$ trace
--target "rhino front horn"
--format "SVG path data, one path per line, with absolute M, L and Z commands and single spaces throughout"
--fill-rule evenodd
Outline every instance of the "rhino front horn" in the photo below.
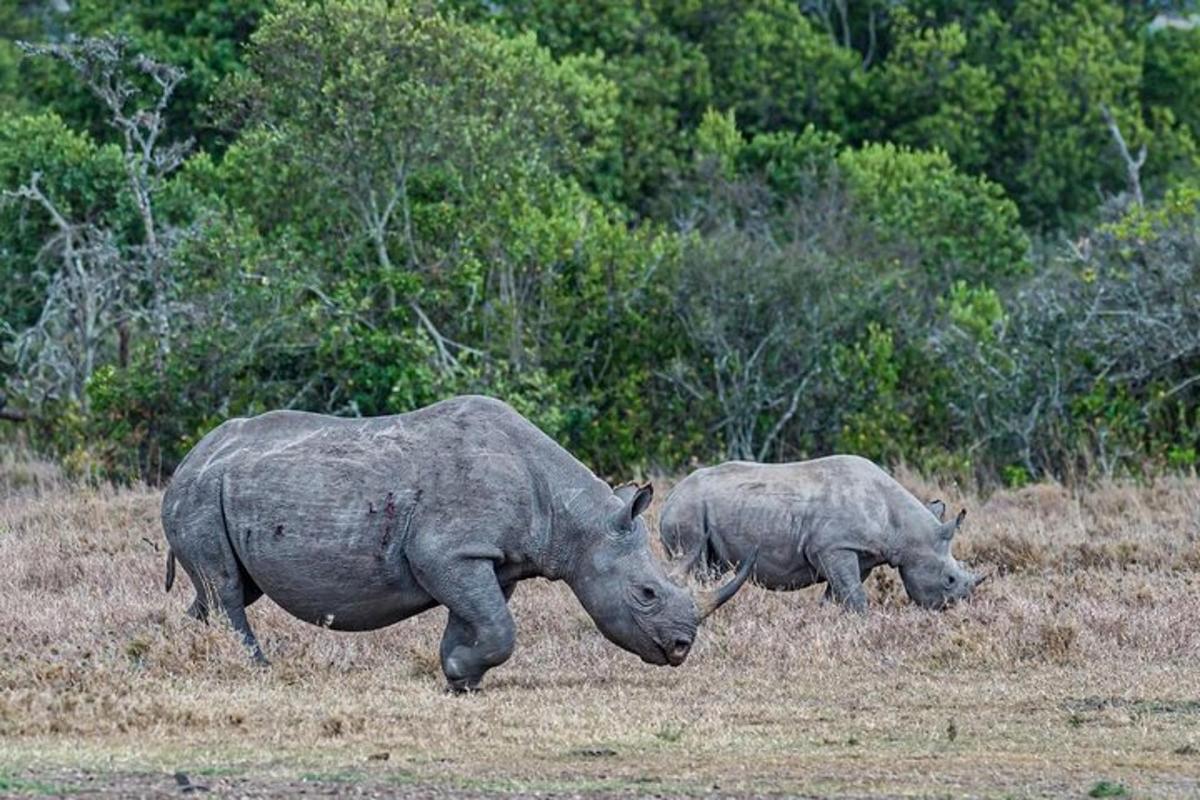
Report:
M 723 605 L 736 594 L 749 577 L 756 563 L 758 553 L 757 548 L 748 558 L 743 561 L 734 577 L 719 589 L 696 592 L 696 604 L 700 620 L 704 619 Z

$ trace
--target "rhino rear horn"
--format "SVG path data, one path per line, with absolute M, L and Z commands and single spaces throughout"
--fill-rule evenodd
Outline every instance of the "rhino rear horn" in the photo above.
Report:
M 756 563 L 759 551 L 756 547 L 752 554 L 742 562 L 734 577 L 726 584 L 716 589 L 703 591 L 696 594 L 696 604 L 699 614 L 699 619 L 703 620 L 717 610 L 736 594 L 748 579 Z

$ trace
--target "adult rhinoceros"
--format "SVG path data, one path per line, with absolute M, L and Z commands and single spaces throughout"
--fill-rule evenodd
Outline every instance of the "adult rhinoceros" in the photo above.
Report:
M 965 510 L 948 523 L 942 520 L 946 507 L 939 501 L 923 504 L 876 464 L 860 457 L 841 455 L 794 463 L 766 464 L 734 461 L 694 471 L 670 492 L 660 517 L 660 534 L 667 553 L 682 554 L 702 573 L 721 572 L 750 552 L 758 552 L 754 582 L 771 590 L 799 589 L 826 580 L 827 596 L 859 611 L 866 607 L 866 593 L 861 583 L 875 566 L 887 564 L 898 568 L 909 597 L 924 607 L 939 608 L 969 595 L 982 579 L 968 571 L 950 553 L 951 540 L 966 514 Z
M 506 603 L 518 581 L 534 577 L 566 581 L 605 637 L 650 663 L 679 665 L 686 658 L 701 620 L 729 599 L 743 584 L 752 566 L 749 560 L 728 585 L 695 596 L 671 581 L 650 550 L 642 514 L 652 499 L 652 487 L 624 487 L 616 492 L 508 405 L 487 397 L 469 396 L 449 400 L 403 415 L 349 420 L 288 410 L 226 422 L 202 439 L 180 465 L 163 499 L 162 518 L 169 549 L 166 586 L 171 589 L 176 558 L 197 589 L 189 614 L 201 620 L 218 604 L 258 660 L 263 657 L 244 609 L 264 594 L 297 618 L 339 630 L 374 630 L 443 604 L 451 612 L 441 645 L 442 668 L 453 690 L 475 689 L 487 670 L 506 661 L 513 651 L 516 631 Z

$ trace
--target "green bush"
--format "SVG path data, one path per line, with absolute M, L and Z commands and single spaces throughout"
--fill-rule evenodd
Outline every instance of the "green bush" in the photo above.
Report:
M 877 223 L 887 235 L 906 238 L 919 250 L 926 269 L 946 285 L 959 278 L 974 283 L 995 283 L 1030 271 L 1029 240 L 1018 225 L 1019 211 L 999 186 L 987 180 L 959 173 L 946 153 L 916 151 L 886 143 L 844 151 L 837 160 L 861 212 Z

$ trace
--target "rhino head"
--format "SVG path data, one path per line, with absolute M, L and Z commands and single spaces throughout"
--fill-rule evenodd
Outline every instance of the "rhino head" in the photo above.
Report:
M 613 492 L 619 503 L 590 535 L 582 538 L 585 551 L 578 553 L 570 586 L 605 638 L 652 664 L 678 666 L 684 662 L 694 641 L 700 622 L 732 597 L 745 582 L 753 566 L 753 559 L 747 560 L 727 584 L 715 590 L 693 593 L 672 579 L 650 549 L 646 523 L 641 516 L 653 498 L 653 487 L 626 485 Z
M 926 608 L 942 609 L 969 596 L 984 579 L 965 568 L 950 552 L 952 540 L 966 515 L 965 508 L 951 521 L 942 521 L 946 507 L 938 500 L 927 505 L 937 521 L 929 534 L 908 538 L 898 566 L 907 593 L 914 602 Z

